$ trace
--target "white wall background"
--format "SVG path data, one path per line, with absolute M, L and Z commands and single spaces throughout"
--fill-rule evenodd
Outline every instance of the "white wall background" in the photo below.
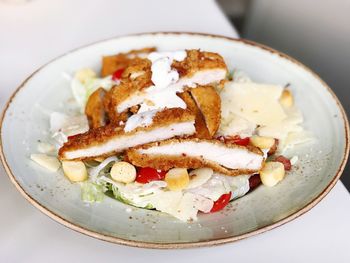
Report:
M 263 43 L 288 54 L 294 57 L 308 66 L 318 73 L 330 86 L 338 96 L 350 117 L 350 0 L 252 0 L 246 19 L 244 31 L 244 37 Z M 350 191 L 350 165 L 349 162 L 341 179 Z M 314 113 L 317 114 L 317 108 Z
M 246 26 L 243 33 L 245 37 L 268 45 L 293 56 L 313 69 L 330 85 L 340 98 L 350 114 L 350 0 L 256 0 L 251 2 L 251 6 L 246 19 Z

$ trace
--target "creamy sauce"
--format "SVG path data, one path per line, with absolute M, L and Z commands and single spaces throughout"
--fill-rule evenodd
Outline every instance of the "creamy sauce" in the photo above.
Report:
M 175 93 L 183 91 L 181 88 L 171 88 L 172 85 L 178 82 L 179 78 L 179 73 L 171 68 L 173 60 L 183 61 L 187 55 L 185 51 L 176 51 L 174 52 L 154 52 L 149 55 L 148 58 L 152 63 L 151 72 L 152 70 L 152 82 L 155 84 L 146 90 L 146 97 L 141 106 L 138 113 L 140 113 L 151 110 L 160 110 L 166 108 L 186 108 L 186 105 L 183 100 L 179 98 Z
M 154 85 L 147 88 L 143 91 L 135 94 L 125 101 L 117 106 L 117 111 L 120 113 L 133 106 L 140 104 L 140 107 L 136 115 L 150 111 L 160 111 L 166 108 L 179 108 L 186 109 L 186 103 L 176 94 L 183 92 L 185 86 L 194 88 L 198 85 L 205 85 L 209 83 L 218 82 L 225 78 L 226 74 L 226 69 L 213 69 L 200 71 L 190 77 L 179 78 L 179 73 L 170 67 L 174 60 L 179 61 L 183 61 L 187 55 L 186 51 L 182 50 L 183 51 L 165 52 L 153 52 L 149 54 L 147 58 L 152 62 L 151 70 L 153 74 L 151 78 Z M 129 120 L 133 123 L 129 125 L 127 120 L 125 131 L 129 131 L 141 125 L 145 125 L 145 123 L 136 124 L 136 120 L 140 120 L 144 116 L 135 116 L 135 119 Z M 148 125 L 152 123 L 148 121 Z
M 147 111 L 133 115 L 127 120 L 124 130 L 125 132 L 129 132 L 136 128 L 137 127 L 146 127 L 152 124 L 153 118 L 154 116 L 157 112 L 157 110 L 149 110 L 151 111 Z
M 171 67 L 173 60 L 182 61 L 186 58 L 186 51 L 176 51 L 174 52 L 153 52 L 147 57 L 152 63 L 151 69 L 152 73 L 152 81 L 157 89 L 162 89 L 168 87 L 169 85 L 177 82 L 179 78 L 179 73 L 175 70 L 171 69 Z
M 145 127 L 151 124 L 154 116 L 156 112 L 166 108 L 186 108 L 186 105 L 184 101 L 175 94 L 180 91 L 181 93 L 182 89 L 168 87 L 179 81 L 179 75 L 177 71 L 172 69 L 171 66 L 174 60 L 180 61 L 184 60 L 187 55 L 185 51 L 176 51 L 174 52 L 153 52 L 148 55 L 148 58 L 152 63 L 151 69 L 152 73 L 152 82 L 155 84 L 147 89 L 145 96 L 143 96 L 138 113 L 130 117 L 127 121 L 124 130 L 128 132 L 138 127 Z

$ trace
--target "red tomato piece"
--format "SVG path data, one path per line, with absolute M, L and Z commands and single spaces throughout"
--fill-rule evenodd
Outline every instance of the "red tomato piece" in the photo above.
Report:
M 228 136 L 222 137 L 224 136 L 219 136 L 217 139 L 223 142 L 227 142 L 236 144 L 242 146 L 247 146 L 249 144 L 250 140 L 250 137 L 242 138 L 238 135 L 234 135 L 236 136 Z
M 283 164 L 284 165 L 284 169 L 287 171 L 291 170 L 292 165 L 291 164 L 290 160 L 287 158 L 281 155 L 275 158 L 276 163 L 277 162 L 279 162 Z
M 153 168 L 147 167 L 143 167 L 145 168 L 140 168 L 137 170 L 136 181 L 136 182 L 143 183 L 143 184 L 148 183 L 152 181 L 160 180 L 164 180 L 166 172 L 167 171 L 163 171 L 157 170 Z
M 249 144 L 250 140 L 250 138 L 248 137 L 244 138 L 240 138 L 238 135 L 239 138 L 234 139 L 233 142 L 238 145 L 243 146 L 247 146 Z
M 256 174 L 252 175 L 249 179 L 249 188 L 250 188 L 249 190 L 251 191 L 261 184 L 261 179 L 259 174 Z
M 120 80 L 123 72 L 124 72 L 124 69 L 119 69 L 115 71 L 112 75 L 112 80 L 115 81 Z
M 224 194 L 218 199 L 218 200 L 214 202 L 213 206 L 210 212 L 216 212 L 221 210 L 225 207 L 226 207 L 229 202 L 231 198 L 232 192 L 228 192 L 230 193 Z

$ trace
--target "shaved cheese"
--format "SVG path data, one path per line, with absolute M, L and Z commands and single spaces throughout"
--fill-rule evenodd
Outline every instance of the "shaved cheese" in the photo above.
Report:
M 50 130 L 53 134 L 59 132 L 63 132 L 66 136 L 70 136 L 85 132 L 89 130 L 89 127 L 87 118 L 85 115 L 69 116 L 65 114 L 58 112 L 53 112 L 50 116 Z
M 151 203 L 153 207 L 162 212 L 164 212 L 174 216 L 179 214 L 177 211 L 183 195 L 181 191 L 166 191 L 168 192 L 163 191 L 165 192 L 160 192 L 156 195 L 152 197 L 152 200 L 150 200 L 150 204 Z M 185 220 L 186 216 L 180 216 Z
M 182 198 L 176 210 L 176 214 L 174 214 L 175 217 L 183 221 L 196 220 L 197 218 L 198 209 L 195 207 L 194 203 L 195 199 L 195 195 L 191 193 L 185 193 Z
M 37 146 L 37 150 L 41 153 L 49 153 L 54 152 L 55 148 L 53 145 L 45 142 L 39 142 Z
M 258 135 L 261 136 L 276 138 L 280 140 L 285 140 L 288 135 L 288 133 L 293 132 L 299 132 L 303 130 L 301 126 L 291 123 L 287 120 L 280 123 L 278 123 L 274 125 L 262 127 L 258 128 L 257 131 Z
M 238 135 L 243 138 L 252 136 L 256 128 L 256 124 L 253 123 L 233 113 L 226 115 L 222 115 L 221 123 L 218 131 L 218 135 L 227 136 Z M 227 110 L 225 113 L 227 114 Z
M 231 199 L 235 199 L 245 195 L 248 192 L 250 188 L 249 183 L 249 179 L 250 175 L 241 175 L 237 176 L 229 176 L 231 177 L 226 176 L 225 179 L 228 180 L 229 183 L 232 189 Z
M 154 207 L 161 212 L 165 212 L 183 221 L 196 221 L 197 217 L 198 211 L 209 212 L 213 206 L 214 202 L 211 200 L 200 195 L 194 194 L 189 192 L 183 193 L 180 191 L 171 191 L 167 192 L 163 192 L 154 197 L 151 202 Z
M 61 165 L 57 158 L 52 156 L 49 156 L 45 154 L 31 154 L 30 157 L 33 161 L 52 172 L 56 172 L 60 167 Z
M 281 151 L 285 151 L 294 147 L 295 146 L 300 144 L 311 143 L 315 142 L 315 138 L 313 137 L 312 133 L 307 131 L 302 130 L 300 131 L 294 132 L 290 132 L 284 140 L 280 140 L 280 147 Z
M 228 177 L 217 173 L 209 180 L 206 183 L 199 187 L 191 189 L 187 191 L 197 195 L 200 195 L 214 201 L 218 200 L 220 196 L 227 193 L 231 191 L 231 188 L 228 181 L 226 181 L 226 177 Z
M 299 132 L 303 131 L 303 128 L 299 125 L 303 122 L 303 118 L 302 115 L 300 111 L 294 107 L 287 111 L 286 110 L 287 116 L 287 117 L 283 120 L 274 124 L 263 127 L 258 128 L 257 133 L 261 136 L 271 137 L 276 138 L 280 140 L 285 140 L 290 132 Z
M 258 125 L 271 125 L 282 121 L 287 116 L 279 102 L 279 98 L 282 92 L 283 88 L 280 86 L 261 84 L 250 82 L 228 82 L 222 92 L 221 91 L 222 109 L 223 115 L 228 115 L 233 113 L 249 121 Z

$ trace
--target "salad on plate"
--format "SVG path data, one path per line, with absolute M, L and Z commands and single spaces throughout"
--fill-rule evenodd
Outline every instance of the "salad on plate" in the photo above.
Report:
M 243 71 L 228 68 L 223 57 L 218 53 L 196 50 L 160 51 L 153 47 L 103 57 L 100 74 L 89 68 L 84 68 L 76 71 L 70 82 L 75 104 L 75 113 L 55 112 L 50 113 L 50 140 L 38 142 L 38 153 L 31 154 L 31 160 L 55 173 L 62 168 L 64 174 L 70 181 L 81 185 L 81 195 L 84 202 L 102 202 L 106 195 L 131 206 L 161 211 L 186 222 L 196 220 L 199 213 L 213 213 L 224 209 L 230 201 L 243 196 L 261 184 L 271 188 L 282 181 L 298 160 L 297 156 L 284 156 L 285 152 L 296 145 L 312 141 L 312 135 L 302 127 L 303 117 L 295 105 L 291 84 L 276 85 L 254 82 Z

